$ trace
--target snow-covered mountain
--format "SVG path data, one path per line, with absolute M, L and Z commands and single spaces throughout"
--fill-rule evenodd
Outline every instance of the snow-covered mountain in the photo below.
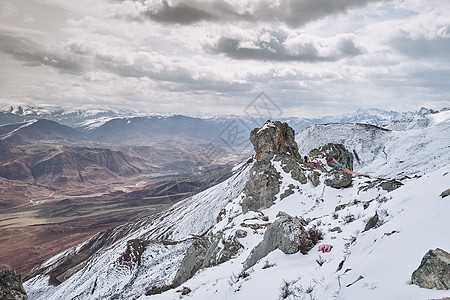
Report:
M 62 124 L 88 131 L 93 130 L 111 120 L 121 118 L 128 118 L 150 116 L 162 116 L 164 117 L 176 115 L 171 113 L 163 114 L 152 112 L 146 112 L 142 110 L 131 108 L 125 108 L 109 105 L 93 105 L 69 106 L 40 105 L 18 104 L 13 105 L 7 104 L 0 104 L 0 124 L 28 121 L 32 119 L 43 118 L 56 121 Z M 389 126 L 394 126 L 397 130 L 407 126 L 418 126 L 414 123 L 423 123 L 426 118 L 441 111 L 448 111 L 450 108 L 443 108 L 440 110 L 435 110 L 422 107 L 418 111 L 404 112 L 400 112 L 375 108 L 359 109 L 354 112 L 343 114 L 312 118 L 300 117 L 281 117 L 279 120 L 286 122 L 297 132 L 307 127 L 317 124 L 340 123 L 359 123 L 376 125 L 380 127 Z M 242 129 L 251 129 L 257 126 L 261 126 L 265 119 L 270 117 L 257 116 L 259 117 L 228 115 L 221 116 L 195 115 L 186 115 L 190 117 L 204 120 L 216 126 L 222 126 L 222 130 L 238 119 L 240 121 L 233 125 L 239 124 L 243 125 Z
M 324 156 L 315 156 L 314 161 L 323 163 L 315 167 L 299 160 L 300 155 L 293 151 L 293 132 L 277 123 L 270 123 L 262 129 L 252 131 L 253 141 L 258 143 L 256 161 L 250 160 L 236 167 L 232 177 L 216 186 L 178 203 L 166 212 L 99 234 L 82 244 L 72 248 L 43 263 L 24 284 L 30 299 L 314 299 L 437 299 L 448 295 L 448 291 L 422 288 L 410 283 L 411 275 L 418 266 L 423 255 L 430 249 L 439 248 L 450 251 L 450 240 L 446 238 L 450 222 L 448 215 L 450 203 L 438 195 L 450 187 L 449 122 L 445 111 L 433 116 L 427 126 L 400 132 L 367 125 L 332 124 L 314 126 L 298 134 L 296 138 L 301 155 L 331 142 L 344 144 L 354 161 L 353 170 L 373 177 L 349 176 L 326 165 L 326 154 L 337 157 L 335 147 L 318 149 Z M 332 245 L 331 252 L 318 253 L 319 246 Z M 397 184 L 386 187 L 391 178 L 397 178 Z M 334 181 L 348 181 L 342 189 Z
M 15 105 L 0 105 L 0 124 L 26 121 L 34 119 L 48 119 L 66 125 L 87 130 L 91 128 L 95 128 L 114 118 L 131 117 L 145 115 L 149 114 L 138 110 L 130 109 L 125 109 L 114 106 L 98 105 L 65 106 L 43 105 L 36 106 L 24 104 L 17 104 Z
M 352 149 L 355 159 L 355 167 L 362 172 L 382 177 L 399 178 L 423 174 L 440 168 L 450 161 L 450 153 L 449 149 L 450 141 L 450 111 L 445 111 L 429 115 L 422 115 L 424 126 L 417 126 L 417 118 L 411 119 L 407 126 L 402 126 L 399 131 L 395 129 L 391 130 L 365 124 L 328 124 L 312 126 L 300 132 L 296 138 L 301 153 L 306 153 L 310 150 L 330 142 L 344 144 L 348 149 Z M 407 124 L 404 119 L 401 124 Z M 394 128 L 399 126 L 388 126 Z

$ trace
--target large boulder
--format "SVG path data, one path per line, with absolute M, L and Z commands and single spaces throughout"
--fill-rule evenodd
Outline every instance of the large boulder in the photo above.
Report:
M 343 144 L 328 143 L 324 146 L 311 150 L 309 154 L 311 156 L 316 156 L 320 154 L 324 154 L 325 150 L 330 150 L 330 153 L 328 155 L 334 158 L 334 160 L 330 159 L 326 160 L 329 167 L 334 167 L 338 165 L 333 161 L 335 160 L 340 163 L 341 166 L 349 170 L 353 170 L 353 154 L 347 150 Z
M 352 175 L 345 172 L 341 170 L 335 170 L 331 173 L 330 177 L 325 180 L 325 184 L 328 186 L 339 189 L 340 188 L 345 188 L 351 186 L 352 180 Z
M 237 254 L 240 249 L 243 247 L 237 239 L 243 236 L 242 230 L 236 230 L 233 234 L 225 238 L 222 232 L 220 232 L 214 235 L 212 233 L 205 237 L 197 238 L 187 250 L 186 253 L 176 274 L 173 281 L 173 286 L 178 286 L 194 276 L 197 271 L 201 269 L 220 264 L 230 259 Z
M 281 214 L 272 224 L 268 226 L 262 241 L 253 249 L 244 263 L 244 270 L 248 269 L 255 265 L 260 259 L 276 249 L 280 249 L 284 254 L 292 254 L 300 251 L 304 254 L 314 246 L 308 233 L 302 225 L 300 219 L 285 214 Z
M 207 262 L 206 254 L 208 250 L 212 245 L 211 241 L 207 238 L 200 238 L 195 240 L 192 244 L 188 249 L 182 261 L 179 269 L 176 274 L 173 283 L 175 287 L 180 285 L 192 277 L 198 270 L 202 268 L 206 259 Z
M 250 140 L 253 144 L 257 160 L 261 159 L 264 154 L 268 154 L 272 156 L 275 154 L 280 154 L 291 155 L 300 160 L 300 155 L 298 151 L 298 146 L 295 140 L 295 131 L 286 123 L 282 123 L 279 121 L 274 122 L 267 120 L 263 127 L 253 129 L 250 134 Z
M 28 298 L 26 293 L 23 287 L 21 275 L 16 275 L 14 270 L 0 270 L 0 299 L 5 300 L 27 300 Z
M 411 282 L 419 287 L 431 289 L 435 288 L 441 290 L 448 290 L 450 287 L 450 254 L 447 252 L 439 248 L 433 250 L 429 250 L 422 259 L 419 267 L 413 273 L 411 278 Z

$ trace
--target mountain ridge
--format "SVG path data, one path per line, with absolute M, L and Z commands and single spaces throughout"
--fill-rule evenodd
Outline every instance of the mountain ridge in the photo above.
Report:
M 174 277 L 183 267 L 190 275 L 182 285 L 190 288 L 189 296 L 197 299 L 218 298 L 249 299 L 249 297 L 278 297 L 280 289 L 285 283 L 293 294 L 292 299 L 306 297 L 313 292 L 319 298 L 356 299 L 378 299 L 386 293 L 434 298 L 445 296 L 445 291 L 426 290 L 405 284 L 427 248 L 450 247 L 449 242 L 442 239 L 446 226 L 435 228 L 441 222 L 447 223 L 448 202 L 440 201 L 438 194 L 447 186 L 448 166 L 423 165 L 420 176 L 401 179 L 404 183 L 387 190 L 377 185 L 387 179 L 377 177 L 382 174 L 377 161 L 360 151 L 356 152 L 362 161 L 355 169 L 372 167 L 372 179 L 365 176 L 350 176 L 350 184 L 342 188 L 333 188 L 333 181 L 347 180 L 345 170 L 335 169 L 326 158 L 325 148 L 318 148 L 313 161 L 317 166 L 294 159 L 288 152 L 265 155 L 263 151 L 256 162 L 251 160 L 238 168 L 235 177 L 177 204 L 167 212 L 116 229 L 116 233 L 123 232 L 117 240 L 105 239 L 109 244 L 96 250 L 97 255 L 87 259 L 82 272 L 75 265 L 69 270 L 59 269 L 58 286 L 49 286 L 50 272 L 78 253 L 85 245 L 103 240 L 100 235 L 49 260 L 34 272 L 35 276 L 25 283 L 26 289 L 32 299 L 53 299 L 77 296 L 83 299 L 101 299 L 105 297 L 151 299 L 172 299 L 180 297 L 180 290 L 172 286 Z M 317 256 L 318 245 L 307 246 L 310 251 L 289 253 L 280 246 L 259 251 L 270 244 L 268 234 L 281 219 L 295 221 L 304 227 L 308 231 L 314 228 L 323 231 L 323 243 L 334 245 L 330 253 Z M 354 145 L 365 143 L 358 140 L 358 134 L 367 131 L 365 140 L 373 140 L 375 146 L 382 149 L 392 131 L 364 125 L 344 124 L 344 133 L 354 132 Z M 434 147 L 447 152 L 450 141 L 444 140 L 430 146 L 403 148 L 422 159 Z M 243 204 L 259 193 L 266 200 L 261 207 L 248 206 L 245 210 Z M 399 148 L 410 136 L 400 132 L 398 137 L 391 140 L 391 149 Z M 433 136 L 447 132 L 448 123 L 432 126 Z M 300 154 L 309 154 L 312 146 L 299 139 Z M 374 215 L 379 215 L 380 220 L 373 229 L 363 230 Z M 397 249 L 404 244 L 412 248 L 410 257 Z M 387 277 L 380 271 L 397 262 L 400 266 L 391 269 Z M 427 194 L 423 187 L 433 188 L 427 203 L 421 201 Z M 413 136 L 424 134 L 424 128 L 410 131 Z M 224 262 L 218 256 L 234 248 Z M 247 261 L 257 262 L 247 270 L 241 267 Z M 418 236 L 425 242 L 415 248 L 413 243 Z M 257 128 L 256 132 L 265 132 L 273 126 Z M 408 226 L 411 216 L 415 221 L 414 229 Z M 397 162 L 387 160 L 387 167 L 392 168 Z M 406 161 L 407 169 L 415 166 L 415 162 Z M 432 212 L 435 216 L 430 222 L 426 216 Z M 283 149 L 277 146 L 254 149 Z M 206 258 L 218 259 L 219 263 L 211 263 Z M 349 155 L 353 155 L 353 148 L 348 148 Z M 317 136 L 329 137 L 319 131 Z M 288 238 L 287 243 L 299 243 Z M 278 134 L 274 131 L 275 136 L 272 140 L 276 142 Z M 372 133 L 382 138 L 371 138 Z M 318 138 L 313 143 L 322 143 Z M 288 229 L 283 234 L 291 235 Z M 107 236 L 114 235 L 114 229 Z M 436 234 L 428 234 L 433 229 Z M 155 296 L 155 291 L 163 292 Z

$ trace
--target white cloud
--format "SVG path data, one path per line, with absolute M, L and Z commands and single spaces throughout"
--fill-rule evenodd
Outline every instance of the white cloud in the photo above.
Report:
M 301 0 L 258 1 L 218 0 L 198 1 L 168 0 L 166 7 L 160 0 L 132 1 L 81 0 L 76 2 L 60 0 L 4 0 L 0 5 L 0 59 L 4 62 L 0 71 L 0 99 L 16 99 L 20 102 L 50 102 L 99 103 L 137 105 L 160 111 L 198 111 L 214 113 L 242 113 L 243 108 L 263 89 L 288 114 L 306 112 L 316 114 L 348 111 L 357 107 L 374 106 L 396 109 L 407 107 L 415 110 L 423 101 L 440 106 L 450 100 L 448 56 L 450 27 L 450 6 L 448 1 L 434 0 L 386 1 L 326 0 L 311 1 Z M 186 11 L 191 14 L 179 16 Z

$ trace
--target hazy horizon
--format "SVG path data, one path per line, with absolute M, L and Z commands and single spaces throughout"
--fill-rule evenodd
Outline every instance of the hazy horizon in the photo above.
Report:
M 142 1 L 82 0 L 75 3 L 59 0 L 1 0 L 0 5 L 0 54 L 3 64 L 0 74 L 0 102 L 7 104 L 21 103 L 33 105 L 44 103 L 57 106 L 94 104 L 127 107 L 151 112 L 180 114 L 241 115 L 260 92 L 264 92 L 286 116 L 314 117 L 349 113 L 361 108 L 379 108 L 398 111 L 415 111 L 423 107 L 439 109 L 450 105 L 450 70 L 448 50 L 450 45 L 450 2 L 441 0 L 384 1 L 380 0 L 304 1 L 285 0 L 277 1 L 243 1 L 221 0 L 217 1 L 153 0 Z

